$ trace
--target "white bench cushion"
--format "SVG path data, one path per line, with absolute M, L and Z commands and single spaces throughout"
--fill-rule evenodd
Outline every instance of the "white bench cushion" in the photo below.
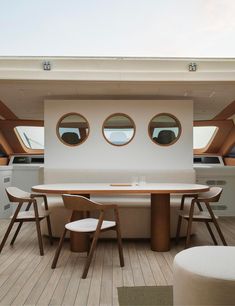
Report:
M 113 197 L 109 196 L 105 197 L 92 197 L 92 199 L 98 202 L 106 204 L 117 204 L 119 207 L 121 230 L 123 238 L 150 238 L 150 195 L 137 197 L 137 194 L 133 197 L 129 195 L 124 195 L 120 197 Z M 71 211 L 65 209 L 61 196 L 48 196 L 48 203 L 51 214 L 51 219 L 53 236 L 60 237 L 66 224 L 71 216 Z M 171 237 L 175 237 L 178 215 L 181 199 L 178 195 L 175 197 L 171 197 Z M 184 219 L 183 221 L 182 226 L 181 236 L 185 236 L 187 223 Z M 47 228 L 45 222 L 42 226 L 42 232 L 47 235 Z M 112 220 L 114 215 L 108 213 L 105 218 Z M 113 233 L 105 233 L 103 237 L 109 237 L 113 236 Z M 186 203 L 186 207 L 189 207 L 190 199 L 187 199 Z M 195 224 L 194 222 L 192 233 L 195 233 Z
M 132 177 L 141 176 L 145 176 L 146 182 L 165 183 L 195 183 L 195 171 L 192 169 L 170 170 L 160 170 L 156 171 L 151 169 L 145 169 L 141 170 L 135 169 L 119 170 L 115 169 L 95 170 L 59 169 L 44 168 L 44 184 L 59 183 L 121 183 L 128 183 L 132 182 Z M 125 238 L 150 238 L 150 195 L 142 195 L 125 195 L 97 197 L 93 196 L 90 199 L 103 203 L 117 204 L 119 207 L 122 236 Z M 51 216 L 53 235 L 59 237 L 64 227 L 65 223 L 67 223 L 71 213 L 64 208 L 62 200 L 60 196 L 49 196 L 49 206 L 52 213 Z M 175 236 L 178 215 L 177 213 L 180 203 L 180 197 L 175 197 L 171 197 L 171 237 Z M 182 226 L 182 234 L 185 235 L 186 223 L 184 219 Z M 113 215 L 109 215 L 105 218 L 112 220 Z M 42 232 L 47 233 L 45 225 L 44 227 L 43 225 Z M 104 235 L 108 237 L 111 233 L 105 233 Z

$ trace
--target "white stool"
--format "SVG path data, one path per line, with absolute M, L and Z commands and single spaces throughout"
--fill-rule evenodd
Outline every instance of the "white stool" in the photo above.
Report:
M 174 305 L 231 305 L 235 305 L 235 247 L 221 246 L 205 246 L 201 247 L 196 247 L 185 250 L 176 255 L 174 261 L 174 284 L 173 288 Z

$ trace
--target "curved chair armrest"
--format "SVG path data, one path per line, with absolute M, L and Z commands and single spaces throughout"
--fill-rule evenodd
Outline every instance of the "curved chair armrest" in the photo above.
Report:
M 197 198 L 198 196 L 198 194 L 184 194 L 183 193 L 182 198 Z
M 185 199 L 188 198 L 192 198 L 192 202 L 195 198 L 196 200 L 198 196 L 198 194 L 183 194 L 181 198 L 180 210 L 183 210 L 184 209 Z
M 37 194 L 35 193 L 34 195 L 34 193 L 29 196 L 32 198 L 38 198 L 36 197 L 40 198 L 41 197 L 45 199 L 46 198 L 47 198 L 45 194 Z
M 17 201 L 23 203 L 32 202 L 32 203 L 36 201 L 36 199 L 34 199 L 30 197 L 31 198 L 16 198 Z
M 100 206 L 100 210 L 117 209 L 118 209 L 118 205 L 114 204 L 101 204 Z

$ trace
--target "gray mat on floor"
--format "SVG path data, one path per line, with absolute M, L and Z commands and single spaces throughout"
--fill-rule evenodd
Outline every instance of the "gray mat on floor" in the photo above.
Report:
M 119 305 L 122 306 L 163 306 L 167 305 L 168 306 L 172 306 L 173 304 L 173 287 L 171 286 L 139 286 L 137 287 L 121 287 L 117 288 L 118 290 Z

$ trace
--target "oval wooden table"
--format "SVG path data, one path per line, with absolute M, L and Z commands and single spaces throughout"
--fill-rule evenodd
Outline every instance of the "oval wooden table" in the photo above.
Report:
M 176 183 L 149 183 L 141 185 L 123 184 L 79 184 L 81 183 L 75 184 L 63 183 L 65 184 L 49 184 L 33 186 L 31 191 L 49 194 L 66 194 L 85 195 L 89 197 L 91 195 L 107 195 L 130 194 L 151 194 L 151 249 L 154 251 L 168 251 L 170 248 L 170 194 L 198 193 L 208 191 L 209 187 L 205 185 Z M 75 242 L 71 244 L 75 244 Z

